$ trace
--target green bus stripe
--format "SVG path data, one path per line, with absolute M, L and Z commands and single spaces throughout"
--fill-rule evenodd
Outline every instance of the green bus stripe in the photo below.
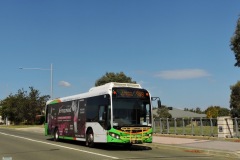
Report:
M 58 137 L 61 139 L 72 140 L 77 140 L 73 137 L 61 136 Z

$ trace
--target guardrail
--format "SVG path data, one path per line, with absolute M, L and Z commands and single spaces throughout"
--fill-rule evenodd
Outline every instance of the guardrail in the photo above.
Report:
M 186 135 L 199 136 L 218 137 L 222 136 L 223 132 L 225 138 L 240 138 L 240 118 L 224 118 L 225 122 L 226 121 L 225 125 L 222 125 L 219 119 L 220 118 L 160 118 L 154 120 L 153 131 L 154 133 L 165 134 Z M 231 121 L 231 123 L 228 122 Z

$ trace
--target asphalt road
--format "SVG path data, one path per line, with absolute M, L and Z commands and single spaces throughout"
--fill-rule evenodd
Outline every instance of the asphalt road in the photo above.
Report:
M 108 160 L 112 159 L 133 160 L 143 160 L 147 159 L 150 160 L 165 159 L 169 160 L 173 159 L 184 160 L 192 159 L 196 160 L 217 159 L 227 159 L 223 157 L 219 157 L 212 155 L 208 155 L 201 153 L 187 152 L 182 150 L 178 150 L 174 149 L 161 147 L 154 144 L 144 145 L 133 145 L 132 149 L 127 149 L 123 147 L 119 146 L 109 145 L 103 144 L 99 145 L 95 148 L 89 148 L 85 146 L 83 142 L 67 141 L 55 142 L 51 139 L 36 131 L 27 131 L 12 129 L 8 129 L 0 128 L 0 159 L 7 159 L 7 157 L 10 157 L 14 160 L 67 160 L 65 159 L 74 160 Z

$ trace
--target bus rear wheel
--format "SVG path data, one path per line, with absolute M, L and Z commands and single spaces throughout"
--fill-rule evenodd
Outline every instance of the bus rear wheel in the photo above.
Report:
M 93 148 L 94 146 L 94 137 L 92 129 L 91 129 L 87 132 L 86 139 L 86 146 Z
M 57 127 L 54 131 L 54 141 L 59 141 L 59 132 Z

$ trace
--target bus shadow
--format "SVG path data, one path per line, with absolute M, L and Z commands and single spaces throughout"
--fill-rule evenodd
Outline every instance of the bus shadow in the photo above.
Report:
M 97 148 L 110 151 L 145 151 L 152 150 L 152 148 L 147 146 L 139 145 L 141 144 L 135 145 L 130 146 L 132 147 L 116 144 L 97 144 Z
M 139 144 L 133 144 L 131 147 L 123 145 L 117 144 L 113 144 L 99 143 L 95 143 L 94 148 L 97 149 L 112 151 L 145 151 L 152 150 L 152 148 L 150 147 Z M 88 148 L 90 148 L 85 145 L 85 142 L 78 141 L 66 140 L 62 139 L 58 141 L 61 143 L 76 145 Z M 49 141 L 54 141 L 53 138 L 48 138 L 50 139 L 46 139 Z

